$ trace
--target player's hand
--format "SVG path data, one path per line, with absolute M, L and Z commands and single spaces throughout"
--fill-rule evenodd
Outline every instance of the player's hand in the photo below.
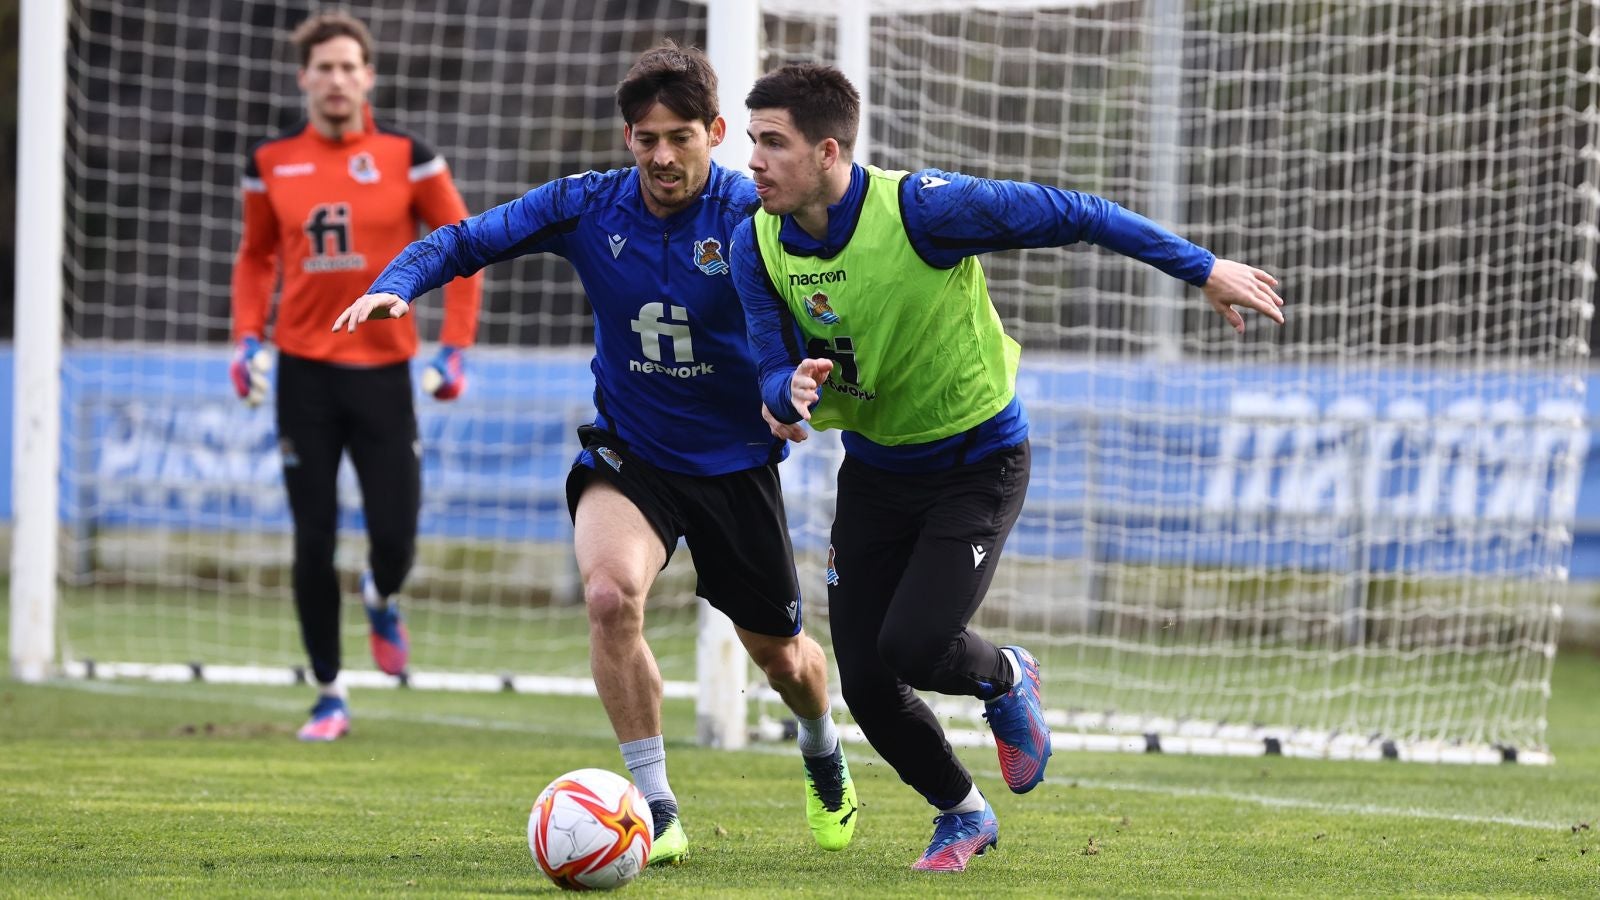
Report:
M 461 349 L 447 345 L 441 345 L 437 354 L 423 371 L 421 377 L 422 390 L 441 402 L 455 400 L 465 392 L 467 385 L 467 376 L 465 370 L 464 355 Z
M 269 388 L 268 374 L 272 367 L 272 357 L 255 335 L 246 335 L 236 344 L 229 368 L 230 379 L 237 395 L 248 405 L 253 407 L 259 405 L 265 398 Z
M 808 358 L 801 361 L 791 378 L 791 401 L 803 420 L 810 422 L 811 415 L 810 407 L 820 399 L 820 385 L 825 382 L 834 365 L 832 359 L 820 359 Z
M 1233 307 L 1240 306 L 1249 308 L 1281 325 L 1285 321 L 1281 308 L 1284 301 L 1272 289 L 1278 285 L 1278 280 L 1267 272 L 1239 262 L 1217 258 L 1210 274 L 1202 289 L 1211 307 L 1228 322 L 1235 331 L 1242 334 L 1245 330 L 1245 323 L 1241 314 Z
M 773 437 L 798 443 L 806 440 L 809 435 L 808 429 L 798 423 L 783 423 L 778 421 L 764 403 L 761 403 L 761 411 L 763 418 L 766 422 Z
M 348 332 L 354 332 L 358 324 L 373 319 L 396 319 L 404 317 L 409 312 L 409 303 L 396 295 L 384 293 L 362 295 L 336 319 L 331 330 L 336 332 L 344 328 Z

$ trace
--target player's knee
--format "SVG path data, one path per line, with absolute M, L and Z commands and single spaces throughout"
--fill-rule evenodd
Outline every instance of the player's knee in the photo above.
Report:
M 332 567 L 337 544 L 336 532 L 330 529 L 310 528 L 297 528 L 294 533 L 295 565 L 316 568 L 324 566 Z
M 805 660 L 800 639 L 794 639 L 789 641 L 768 643 L 752 652 L 752 658 L 772 684 L 794 684 L 802 680 L 805 672 Z
M 643 631 L 642 599 L 635 599 L 618 580 L 603 576 L 595 576 L 585 586 L 584 596 L 591 628 L 598 633 L 608 635 L 624 635 Z
M 922 639 L 900 635 L 890 635 L 887 631 L 879 637 L 878 648 L 880 656 L 886 665 L 906 684 L 918 690 L 929 690 L 940 681 L 939 676 L 947 665 L 949 650 L 947 642 Z
M 858 720 L 878 722 L 883 716 L 892 714 L 900 705 L 900 696 L 897 683 L 891 681 L 860 680 L 841 677 L 840 682 L 841 694 L 847 707 Z
M 368 531 L 373 553 L 409 561 L 415 553 L 416 541 L 416 531 L 402 523 L 387 527 L 370 527 Z
M 375 540 L 370 551 L 371 564 L 374 571 L 384 573 L 385 577 L 380 579 L 380 583 L 391 582 L 403 582 L 413 564 L 415 555 L 415 543 L 410 541 L 394 541 L 382 543 Z

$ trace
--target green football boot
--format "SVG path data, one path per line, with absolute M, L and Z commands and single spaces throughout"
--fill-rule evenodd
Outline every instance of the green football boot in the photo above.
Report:
M 683 863 L 688 851 L 688 842 L 674 803 L 667 801 L 658 801 L 650 803 L 655 825 L 655 832 L 647 865 L 677 865 Z
M 806 775 L 806 813 L 809 826 L 818 845 L 824 850 L 835 851 L 844 849 L 851 841 L 858 816 L 858 804 L 857 795 L 841 748 L 837 746 L 831 755 L 820 757 L 802 757 Z

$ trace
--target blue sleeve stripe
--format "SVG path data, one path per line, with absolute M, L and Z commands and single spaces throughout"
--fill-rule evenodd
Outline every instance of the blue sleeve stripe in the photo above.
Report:
M 961 239 L 929 235 L 926 239 L 933 248 L 952 251 L 969 255 L 975 255 L 974 251 L 978 253 L 995 250 L 996 237 L 991 235 L 981 238 Z M 934 266 L 942 269 L 953 268 L 953 266 Z

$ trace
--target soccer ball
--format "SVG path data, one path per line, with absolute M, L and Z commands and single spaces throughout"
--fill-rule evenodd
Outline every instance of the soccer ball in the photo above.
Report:
M 528 827 L 528 841 L 532 855 L 543 871 L 557 885 L 567 890 L 612 889 L 625 885 L 639 875 L 647 863 L 652 844 L 653 826 L 652 813 L 642 793 L 628 780 L 612 772 L 595 768 L 584 768 L 564 774 L 547 786 L 532 806 Z

